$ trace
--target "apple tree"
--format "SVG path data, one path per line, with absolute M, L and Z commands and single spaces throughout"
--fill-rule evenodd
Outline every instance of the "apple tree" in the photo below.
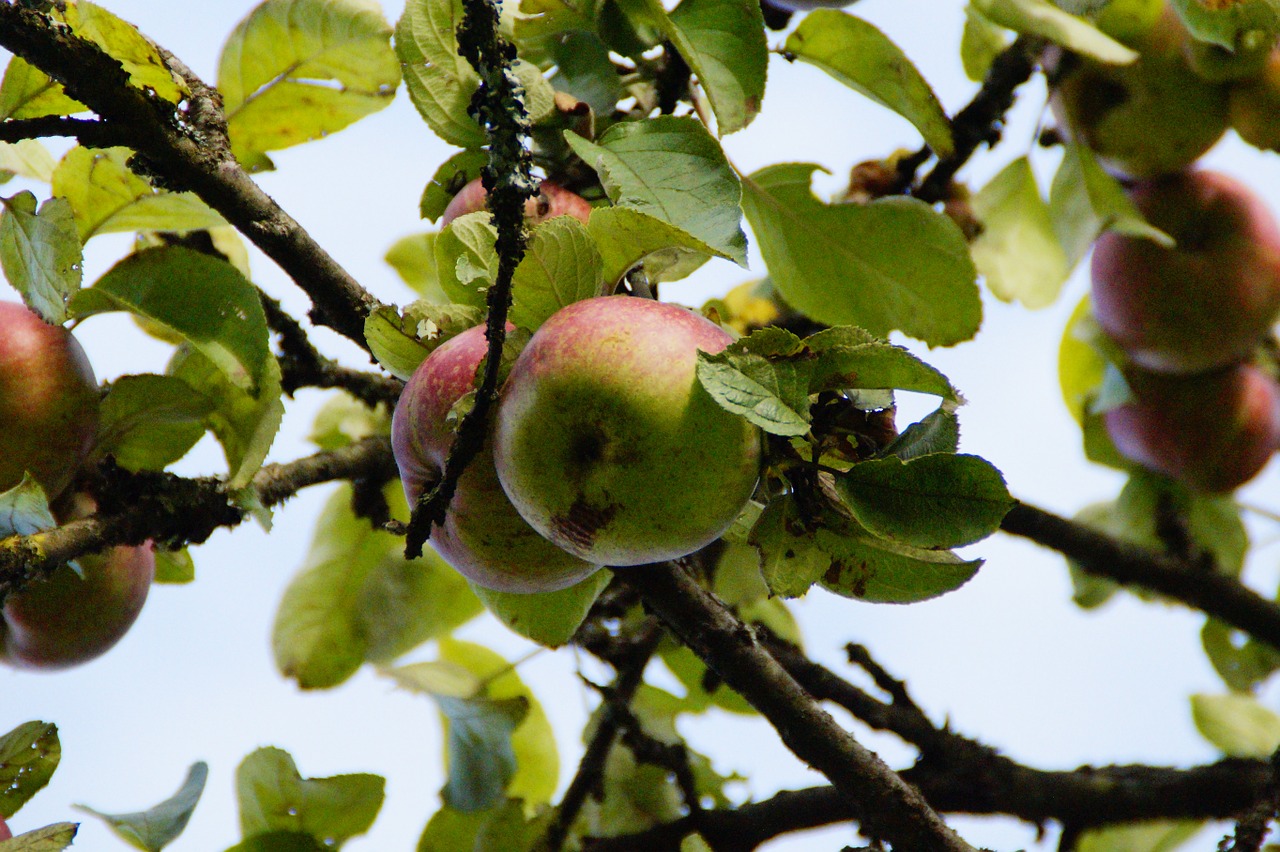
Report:
M 969 0 L 957 52 L 972 86 L 968 101 L 948 110 L 909 54 L 848 4 L 798 0 L 408 0 L 394 22 L 371 0 L 263 0 L 226 36 L 213 82 L 138 26 L 87 0 L 0 1 L 0 43 L 11 55 L 0 86 L 0 171 L 19 188 L 0 199 L 0 267 L 14 294 L 0 305 L 0 663 L 45 672 L 107 655 L 143 609 L 151 583 L 193 583 L 201 547 L 217 530 L 271 522 L 278 507 L 305 488 L 335 484 L 268 630 L 278 676 L 305 690 L 338 690 L 366 667 L 437 704 L 447 744 L 446 785 L 420 814 L 422 850 L 748 850 L 817 825 L 852 824 L 872 849 L 971 851 L 953 815 L 1000 815 L 1055 831 L 1060 850 L 1172 850 L 1215 821 L 1225 850 L 1260 850 L 1280 810 L 1280 718 L 1255 697 L 1280 666 L 1280 603 L 1241 579 L 1250 546 L 1237 489 L 1256 477 L 1280 445 L 1280 226 L 1247 183 L 1204 168 L 1199 159 L 1232 129 L 1262 157 L 1280 146 L 1280 12 L 1272 0 Z M 1041 768 L 997 752 L 998 732 L 953 730 L 866 646 L 849 644 L 846 671 L 820 663 L 806 650 L 789 601 L 809 595 L 908 606 L 962 591 L 982 569 L 982 542 L 995 534 L 1024 538 L 1064 555 L 1079 607 L 1096 608 L 1122 590 L 1203 613 L 1202 646 L 1223 687 L 1191 698 L 1197 726 L 1222 757 L 1202 765 Z M 1058 379 L 1089 459 L 1126 477 L 1115 497 L 1065 518 L 1017 498 L 993 458 L 961 451 L 965 391 L 930 362 L 929 347 L 982 347 L 984 300 L 1047 308 L 1092 250 L 1091 289 L 1062 331 Z M 398 305 L 364 285 L 261 187 L 276 152 L 336 134 L 400 98 L 454 151 L 423 185 L 414 234 L 380 249 L 417 298 Z M 820 164 L 778 161 L 744 174 L 723 146 L 765 111 L 769 57 L 812 65 L 914 130 L 923 144 L 852 165 L 848 185 L 829 198 L 814 189 Z M 335 849 L 374 826 L 386 792 L 376 768 L 305 779 L 288 751 L 263 745 L 235 768 L 243 851 Z M 521 680 L 519 663 L 456 634 L 484 613 L 549 653 L 589 655 L 601 665 L 580 759 L 561 785 L 540 683 Z M 680 725 L 717 711 L 758 715 L 825 783 L 746 801 Z M 67 849 L 77 824 L 25 825 L 21 808 L 51 781 L 63 750 L 56 719 L 0 721 L 0 852 Z M 179 837 L 199 803 L 210 768 L 197 762 L 174 797 L 136 814 L 89 812 L 135 848 L 159 851 Z M 128 334 L 158 342 L 166 356 L 138 372 L 89 363 L 70 331 L 113 312 L 133 319 Z M 324 391 L 308 452 L 269 461 L 293 395 Z M 676 307 L 689 276 L 738 267 L 756 276 L 702 303 Z M 247 245 L 273 262 L 310 304 L 299 312 L 255 280 Z M 893 769 L 850 730 L 849 717 L 914 749 L 915 763 Z M 1049 120 L 1031 138 L 1006 139 L 1011 109 L 1040 90 Z M 113 232 L 133 239 L 102 275 L 85 275 L 89 241 Z M 225 463 L 198 476 L 174 471 L 208 435 Z M 904 394 L 932 400 L 917 418 L 898 411 Z

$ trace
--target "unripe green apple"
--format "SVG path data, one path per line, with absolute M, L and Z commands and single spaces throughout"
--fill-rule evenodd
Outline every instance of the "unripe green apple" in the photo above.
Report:
M 1130 65 L 1109 65 L 1053 48 L 1046 53 L 1045 66 L 1054 84 L 1049 105 L 1066 136 L 1092 149 L 1105 169 L 1122 178 L 1133 179 L 1177 172 L 1196 160 L 1216 143 L 1227 129 L 1227 89 L 1200 77 L 1189 66 L 1182 50 L 1189 37 L 1175 13 L 1167 8 L 1162 18 L 1136 46 L 1141 56 Z
M 569 554 L 536 533 L 518 514 L 505 495 L 494 470 L 491 438 L 463 472 L 443 523 L 432 528 L 430 544 L 454 568 L 478 585 L 499 591 L 523 593 L 554 591 L 575 584 L 600 568 Z M 485 328 L 479 326 L 463 332 L 439 347 L 420 365 L 406 385 L 393 414 L 392 431 L 393 450 L 410 506 L 441 476 L 454 437 L 453 425 L 446 419 L 455 402 L 472 389 L 476 370 L 486 353 Z
M 105 653 L 123 637 L 136 620 L 144 604 L 154 576 L 155 562 L 152 545 L 114 547 L 103 553 L 81 556 L 77 561 L 84 574 L 83 579 L 69 565 L 60 566 L 46 579 L 32 581 L 4 601 L 0 626 L 0 660 L 22 669 L 57 670 L 87 662 Z
M 1249 363 L 1194 376 L 1174 376 L 1131 370 L 1125 374 L 1135 399 L 1103 414 L 1109 437 L 1121 455 L 1141 465 L 1179 481 L 1196 490 L 1208 492 L 1230 492 L 1256 476 L 1280 445 L 1280 389 L 1266 373 Z
M 86 354 L 67 329 L 47 323 L 20 303 L 0 302 L 0 492 L 19 484 L 25 470 L 32 474 L 51 500 L 64 490 L 94 439 L 98 421 L 100 394 Z
M 1263 30 L 1250 30 L 1241 34 L 1234 50 L 1215 44 L 1189 38 L 1184 49 L 1190 67 L 1203 78 L 1213 83 L 1225 83 L 1255 78 L 1263 72 L 1275 45 L 1275 36 Z
M 1266 334 L 1280 310 L 1280 228 L 1262 200 L 1239 181 L 1214 171 L 1192 171 L 1136 184 L 1130 196 L 1144 217 L 1176 240 L 1175 248 L 1165 248 L 1151 241 L 1109 231 L 1096 241 L 1091 264 L 1093 306 L 1100 327 L 1122 347 L 1134 363 L 1149 370 L 1174 373 L 1195 373 L 1217 368 L 1245 358 Z
M 522 517 L 552 542 L 589 561 L 618 566 L 642 564 L 681 557 L 717 539 L 751 498 L 759 473 L 762 441 L 757 427 L 718 406 L 696 378 L 697 351 L 718 352 L 730 343 L 730 334 L 700 315 L 676 306 L 625 295 L 582 300 L 559 310 L 540 327 L 513 366 L 498 406 L 494 456 L 502 486 Z
M 1229 99 L 1229 117 L 1231 126 L 1245 143 L 1263 150 L 1280 151 L 1280 50 L 1274 50 L 1269 54 L 1263 70 L 1256 78 L 1242 81 L 1232 86 Z
M 540 183 L 538 195 L 525 202 L 525 218 L 531 226 L 558 216 L 569 215 L 587 224 L 592 209 L 591 204 L 577 194 L 549 180 L 545 180 Z M 475 178 L 464 186 L 447 205 L 438 223 L 442 229 L 459 216 L 485 210 L 487 193 L 480 178 Z

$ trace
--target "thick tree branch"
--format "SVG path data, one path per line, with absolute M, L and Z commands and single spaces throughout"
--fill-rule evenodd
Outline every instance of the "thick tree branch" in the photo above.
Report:
M 1200 562 L 1179 560 L 1115 538 L 1086 526 L 1023 503 L 1016 503 L 1002 522 L 1002 529 L 1008 533 L 1025 537 L 1068 556 L 1087 572 L 1126 585 L 1140 586 L 1204 612 L 1280 650 L 1280 605 L 1261 596 L 1232 577 L 1206 569 Z
M 516 50 L 499 32 L 500 15 L 497 0 L 464 0 L 464 19 L 458 30 L 459 53 L 471 63 L 481 80 L 472 102 L 472 111 L 486 131 L 490 154 L 482 176 L 497 235 L 498 268 L 494 283 L 488 288 L 486 325 L 487 355 L 474 404 L 460 423 L 439 482 L 418 498 L 406 536 L 406 558 L 419 557 L 432 526 L 442 522 L 463 471 L 484 446 L 489 414 L 496 402 L 508 313 L 512 299 L 513 275 L 525 252 L 524 203 L 537 192 L 530 172 L 532 160 L 526 145 L 531 127 L 522 99 L 523 89 L 514 73 Z
M 191 92 L 183 111 L 133 86 L 121 65 L 90 41 L 78 37 L 47 16 L 19 4 L 0 1 L 0 44 L 63 84 L 69 95 L 91 108 L 110 129 L 109 142 L 131 146 L 145 162 L 145 170 L 160 179 L 166 188 L 192 191 L 230 222 L 274 261 L 313 299 L 312 320 L 334 329 L 367 349 L 363 333 L 364 318 L 378 303 L 280 207 L 258 187 L 231 154 L 220 95 L 166 53 L 174 70 L 183 76 Z
M 237 526 L 247 515 L 216 478 L 187 479 L 166 473 L 129 473 L 113 469 L 106 474 L 103 489 L 93 491 L 99 503 L 98 514 L 44 532 L 0 539 L 0 597 L 79 555 L 117 544 L 138 544 L 150 538 L 168 547 L 203 542 L 216 528 Z M 306 486 L 342 479 L 388 479 L 397 475 L 388 438 L 383 437 L 367 438 L 340 449 L 320 452 L 288 463 L 265 465 L 254 478 L 252 486 L 263 506 L 276 506 Z
M 761 645 L 753 631 L 679 566 L 666 563 L 614 571 L 622 580 L 638 590 L 646 606 L 659 616 L 673 632 L 728 684 L 769 720 L 787 747 L 801 759 L 828 777 L 848 802 L 847 809 L 857 812 L 865 834 L 892 842 L 895 848 L 972 852 L 972 848 L 953 832 L 914 789 L 836 723 Z

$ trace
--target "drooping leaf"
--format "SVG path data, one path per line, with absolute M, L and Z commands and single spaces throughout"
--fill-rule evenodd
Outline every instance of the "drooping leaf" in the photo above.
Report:
M 1100 61 L 1113 64 L 1125 64 L 1133 62 L 1137 57 L 1136 53 L 1100 31 L 1084 18 L 1069 14 L 1046 0 L 972 0 L 974 6 L 986 17 L 997 24 L 1020 33 L 1040 36 L 1062 45 L 1075 52 L 1090 56 Z
M 1201 643 L 1207 657 L 1226 685 L 1233 690 L 1245 692 L 1250 691 L 1280 668 L 1280 651 L 1271 646 L 1216 619 L 1207 618 L 1201 632 Z
M 49 198 L 37 209 L 35 196 L 26 190 L 9 199 L 3 199 L 4 211 L 0 218 L 0 265 L 8 282 L 16 288 L 30 308 L 51 324 L 63 324 L 68 318 L 66 303 L 80 287 L 82 278 L 82 251 L 70 205 L 62 198 Z
M 203 762 L 196 762 L 190 769 L 186 779 L 175 795 L 144 812 L 111 815 L 80 804 L 74 807 L 104 820 L 116 835 L 130 845 L 145 852 L 159 852 L 183 832 L 202 794 L 208 774 L 208 766 Z
M 373 354 L 380 364 L 398 378 L 407 381 L 424 359 L 442 343 L 483 321 L 483 312 L 478 308 L 466 305 L 439 305 L 424 301 L 415 301 L 400 311 L 391 306 L 380 306 L 366 318 L 364 332 Z
M 182 380 L 213 402 L 213 408 L 204 421 L 222 446 L 228 465 L 228 488 L 234 490 L 246 487 L 261 467 L 278 431 L 284 413 L 279 366 L 273 357 L 267 361 L 265 373 L 255 395 L 233 384 L 213 362 L 197 351 L 184 346 L 179 348 L 169 366 L 168 374 Z
M 353 513 L 351 489 L 345 485 L 331 496 L 320 517 L 306 561 L 285 592 L 276 614 L 272 641 L 277 668 L 305 689 L 330 688 L 346 680 L 365 662 L 386 663 L 431 638 L 442 637 L 483 610 L 462 577 L 429 549 L 413 563 L 403 559 L 403 541 Z M 398 482 L 391 482 L 384 492 L 396 515 L 407 519 L 408 511 Z
M 1030 310 L 1045 307 L 1055 301 L 1070 272 L 1066 255 L 1058 239 L 1048 205 L 1041 195 L 1028 158 L 1022 157 L 1012 162 L 972 198 L 972 209 L 982 225 L 982 231 L 971 245 L 975 264 L 994 294 L 1005 301 L 1019 301 Z
M 571 216 L 559 216 L 534 227 L 524 258 L 514 272 L 513 301 L 509 316 L 511 322 L 526 329 L 536 329 L 551 315 L 571 303 L 603 294 L 602 258 L 585 225 Z
M 906 390 L 937 395 L 954 406 L 963 403 L 964 399 L 944 375 L 902 347 L 882 341 L 856 342 L 857 336 L 847 334 L 845 329 L 833 328 L 816 333 L 805 341 L 817 357 L 810 379 L 809 393 L 818 393 L 825 390 L 872 389 Z
M 544 42 L 543 46 L 550 49 L 550 60 L 554 63 L 555 72 L 550 79 L 557 91 L 562 91 L 587 104 L 595 115 L 611 115 L 619 101 L 626 97 L 626 91 L 613 63 L 607 46 L 595 31 L 575 30 L 560 33 Z M 516 25 L 516 32 L 520 33 L 520 20 Z
M 64 156 L 52 175 L 52 194 L 66 199 L 71 204 L 82 243 L 96 234 L 133 231 L 189 231 L 225 226 L 226 222 L 193 193 L 156 190 L 145 180 L 128 169 L 127 161 L 133 152 L 125 148 L 93 149 L 77 146 Z
M 66 24 L 76 36 L 94 42 L 107 54 L 120 63 L 128 74 L 131 84 L 175 105 L 190 94 L 185 84 L 172 72 L 155 44 L 140 33 L 136 27 L 107 10 L 86 0 L 66 4 L 55 16 Z
M 865 20 L 835 9 L 815 9 L 803 19 L 798 27 L 788 36 L 785 46 L 787 52 L 818 67 L 837 80 L 905 118 L 919 130 L 925 141 L 938 157 L 949 157 L 954 150 L 950 121 L 928 82 L 902 50 L 880 30 Z
M 62 85 L 54 81 L 43 72 L 20 57 L 14 56 L 10 60 L 0 84 L 0 119 L 27 119 L 50 115 L 70 115 L 87 111 L 87 107 L 66 95 Z
M 0 736 L 0 817 L 10 818 L 36 793 L 47 785 L 61 759 L 61 748 L 56 725 L 40 721 L 29 721 Z
M 668 16 L 659 0 L 647 0 L 647 11 L 695 74 L 715 114 L 720 135 L 730 134 L 746 127 L 759 112 L 764 94 L 768 54 L 760 5 L 750 0 L 683 0 Z
M 434 245 L 437 273 L 440 285 L 446 296 L 452 303 L 484 309 L 487 288 L 496 278 L 498 261 L 495 249 L 496 229 L 490 224 L 487 212 L 478 212 L 461 216 L 451 222 L 435 240 Z
M 809 431 L 808 402 L 814 359 L 801 340 L 789 332 L 774 328 L 765 328 L 735 342 L 716 355 L 698 352 L 697 375 L 703 387 L 726 410 L 744 417 L 770 434 L 789 436 L 803 435 Z
M 534 594 L 521 594 L 491 590 L 473 583 L 471 589 L 489 611 L 514 632 L 548 647 L 560 647 L 570 640 L 587 615 L 591 607 L 610 579 L 609 571 L 600 571 L 570 587 L 558 591 Z
M 976 574 L 983 560 L 965 560 L 947 550 L 924 549 L 857 532 L 852 528 L 836 531 L 821 528 L 816 534 L 817 543 L 828 555 L 830 566 L 821 579 L 823 587 L 842 596 L 878 603 L 913 603 L 930 599 L 959 588 Z
M 400 67 L 390 45 L 391 28 L 376 4 L 365 0 L 267 0 L 256 7 L 230 34 L 219 59 L 218 88 L 223 96 L 233 154 L 251 170 L 272 167 L 264 154 L 325 136 L 387 106 L 401 80 Z
M 907 545 L 923 548 L 949 548 L 973 543 L 993 533 L 1013 503 L 1000 472 L 986 460 L 971 455 L 936 453 L 906 461 L 892 456 L 858 463 L 836 479 L 836 490 L 859 523 L 876 535 Z
M 743 206 L 774 284 L 788 303 L 816 320 L 831 325 L 856 325 L 881 338 L 896 329 L 933 345 L 949 345 L 971 338 L 980 324 L 981 309 L 974 268 L 964 237 L 951 220 L 916 199 L 885 198 L 866 205 L 825 205 L 810 190 L 811 175 L 818 167 L 806 164 L 784 164 L 757 171 L 744 182 Z
M 595 170 L 614 205 L 636 209 L 679 228 L 742 266 L 746 264 L 746 240 L 741 228 L 742 186 L 719 145 L 700 123 L 691 118 L 664 116 L 646 120 L 615 124 L 594 143 L 568 131 L 565 136 L 573 150 Z
M 214 411 L 214 402 L 180 379 L 170 376 L 145 374 L 124 376 L 113 381 L 101 404 L 99 428 L 94 448 L 96 454 L 111 454 L 122 467 L 131 470 L 161 470 L 184 456 L 204 433 L 206 420 Z
M 1067 144 L 1065 154 L 1053 179 L 1049 201 L 1050 212 L 1058 239 L 1066 254 L 1068 265 L 1072 267 L 1082 259 L 1096 238 L 1105 230 L 1113 230 L 1128 236 L 1149 239 L 1165 247 L 1173 247 L 1173 241 L 1170 237 L 1147 223 L 1127 196 L 1119 182 L 1101 167 L 1092 153 L 1084 146 Z
M 1197 694 L 1191 696 L 1192 717 L 1199 732 L 1228 757 L 1269 758 L 1280 745 L 1280 715 L 1263 705 L 1252 694 L 1228 693 L 1219 695 Z
M 195 567 L 194 562 L 187 548 L 173 550 L 157 547 L 154 552 L 155 558 L 155 569 L 154 582 L 166 584 L 186 584 L 195 580 Z
M 184 339 L 219 368 L 236 387 L 253 392 L 261 386 L 276 363 L 270 352 L 266 318 L 255 289 L 231 264 L 201 252 L 177 246 L 136 252 L 118 263 L 92 286 L 77 293 L 70 308 L 77 319 L 105 312 L 125 310 L 159 324 Z
M 0 852 L 61 852 L 71 846 L 79 825 L 64 822 L 54 824 L 23 833 L 7 840 L 0 841 Z
M 287 831 L 307 834 L 319 841 L 324 848 L 338 848 L 350 838 L 367 832 L 381 807 L 384 794 L 384 778 L 369 774 L 347 774 L 323 778 L 306 779 L 301 776 L 291 756 L 282 749 L 268 747 L 255 750 L 242 761 L 236 772 L 236 786 L 243 836 L 250 837 L 276 831 Z
M 607 285 L 616 285 L 632 267 L 642 266 L 648 280 L 655 283 L 680 280 L 702 265 L 712 256 L 728 258 L 726 254 L 713 248 L 682 229 L 642 211 L 624 207 L 610 207 L 594 210 L 588 228 L 603 259 L 602 276 Z

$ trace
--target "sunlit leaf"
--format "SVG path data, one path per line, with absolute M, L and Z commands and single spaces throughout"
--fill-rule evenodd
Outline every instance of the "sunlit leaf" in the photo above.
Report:
M 95 454 L 111 454 L 122 467 L 131 470 L 161 470 L 184 456 L 204 433 L 206 420 L 215 408 L 213 402 L 180 379 L 170 376 L 144 374 L 119 377 L 113 382 L 101 405 L 99 429 L 94 449 Z
M 365 322 L 364 332 L 371 351 L 380 364 L 399 379 L 408 380 L 424 359 L 442 343 L 483 321 L 483 312 L 478 308 L 465 305 L 439 305 L 424 301 L 411 303 L 399 312 L 393 306 L 382 306 L 370 313 Z
M 1087 55 L 1104 62 L 1115 64 L 1126 64 L 1138 58 L 1136 53 L 1103 33 L 1083 18 L 1069 14 L 1046 0 L 972 0 L 974 6 L 986 17 L 996 24 L 1024 34 L 1041 36 L 1079 53 Z
M 54 81 L 41 71 L 20 57 L 11 57 L 0 85 L 0 119 L 27 119 L 50 115 L 70 115 L 87 111 L 87 107 L 66 95 L 62 85 Z
M 152 92 L 156 96 L 175 105 L 190 94 L 185 85 L 172 73 L 156 45 L 140 33 L 136 27 L 100 6 L 83 0 L 75 0 L 66 4 L 56 16 L 68 25 L 75 35 L 95 43 L 107 54 L 121 63 L 133 86 Z
M 515 271 L 513 285 L 513 301 L 509 315 L 510 321 L 524 328 L 535 329 L 559 309 L 577 301 L 603 295 L 602 258 L 585 225 L 571 216 L 559 216 L 537 226 L 533 231 L 524 257 Z

